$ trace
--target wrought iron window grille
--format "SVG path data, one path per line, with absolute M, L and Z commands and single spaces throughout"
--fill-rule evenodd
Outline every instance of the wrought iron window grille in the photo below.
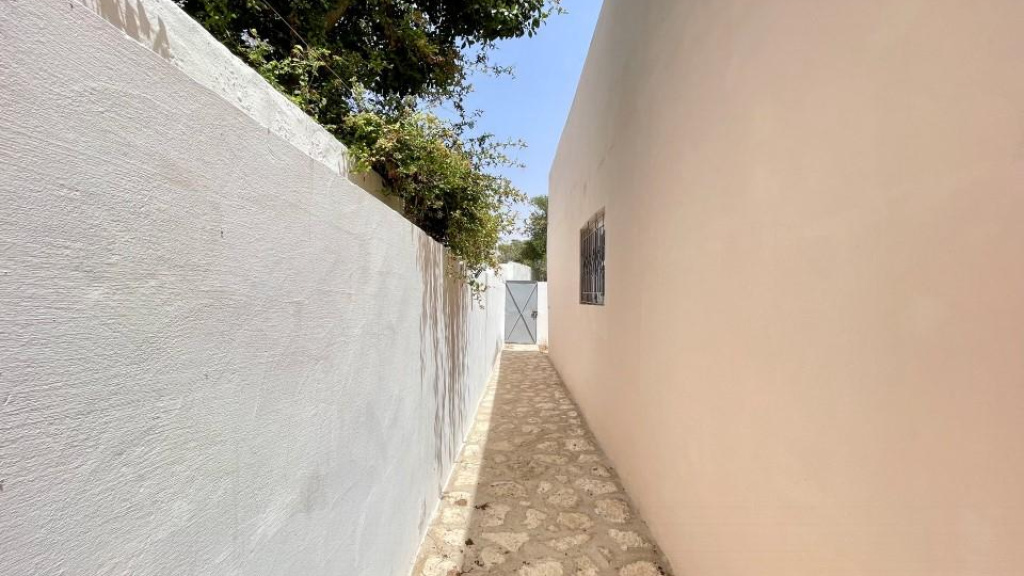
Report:
M 580 303 L 590 305 L 605 305 L 605 241 L 604 208 L 590 219 L 580 231 Z

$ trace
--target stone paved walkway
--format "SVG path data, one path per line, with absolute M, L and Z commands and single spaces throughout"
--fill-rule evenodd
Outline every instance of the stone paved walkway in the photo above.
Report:
M 485 574 L 492 576 L 668 576 L 668 566 L 623 491 L 615 473 L 599 448 L 545 354 L 517 349 L 504 350 L 498 376 L 489 384 L 473 427 L 414 566 L 413 576 L 453 576 Z

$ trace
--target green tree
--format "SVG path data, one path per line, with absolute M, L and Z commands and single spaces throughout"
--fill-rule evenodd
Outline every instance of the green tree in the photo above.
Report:
M 514 228 L 515 216 L 510 206 L 526 198 L 506 178 L 490 174 L 488 168 L 509 163 L 507 158 L 472 150 L 450 126 L 433 115 L 420 112 L 405 112 L 391 120 L 372 113 L 354 114 L 345 121 L 351 135 L 350 149 L 363 168 L 372 168 L 388 182 L 390 193 L 402 199 L 406 216 L 430 235 L 448 246 L 462 262 L 468 277 L 473 278 L 485 269 L 498 267 L 496 247 L 501 235 Z
M 523 240 L 514 239 L 507 242 L 501 243 L 498 246 L 498 259 L 500 263 L 519 262 L 521 263 L 521 254 L 524 243 Z
M 548 206 L 548 196 L 533 196 L 530 200 L 533 208 L 526 221 L 526 230 L 527 238 L 524 242 L 520 255 L 521 261 L 534 269 L 536 280 L 547 281 L 546 252 L 547 248 Z
M 523 239 L 514 239 L 498 245 L 498 258 L 501 263 L 516 262 L 530 266 L 534 272 L 535 279 L 542 281 L 547 281 L 546 255 L 547 243 L 547 220 L 548 196 L 538 196 L 530 198 L 531 211 L 526 220 L 524 230 L 527 237 Z
M 468 72 L 481 69 L 499 73 L 509 72 L 508 68 L 493 65 L 488 56 L 498 40 L 534 35 L 551 14 L 560 11 L 559 0 L 179 0 L 175 1 L 231 50 L 246 59 L 258 44 L 266 61 L 281 61 L 293 56 L 296 47 L 307 53 L 314 51 L 325 69 L 309 77 L 285 76 L 278 79 L 286 94 L 305 90 L 320 94 L 324 100 L 317 118 L 325 124 L 341 127 L 341 119 L 353 110 L 351 98 L 356 85 L 364 86 L 382 108 L 403 107 L 404 98 L 450 100 L 461 112 L 463 98 L 470 89 Z
M 360 168 L 377 170 L 390 194 L 401 197 L 406 215 L 458 258 L 468 279 L 497 263 L 497 240 L 515 228 L 510 208 L 524 197 L 507 179 L 498 174 L 498 168 L 516 165 L 507 152 L 524 144 L 474 132 L 479 111 L 465 109 L 464 98 L 473 90 L 468 77 L 473 70 L 506 75 L 511 69 L 491 64 L 489 55 L 498 40 L 534 35 L 550 15 L 561 11 L 558 0 L 174 0 L 223 43 L 255 68 L 262 76 L 349 147 Z M 455 109 L 449 121 L 423 110 L 449 105 Z

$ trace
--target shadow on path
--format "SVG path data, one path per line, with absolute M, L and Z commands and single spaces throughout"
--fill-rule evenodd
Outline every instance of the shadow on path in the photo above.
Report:
M 546 355 L 539 352 L 505 349 L 498 372 L 488 386 L 474 424 L 416 562 L 412 576 L 454 576 L 484 574 L 496 576 L 667 576 L 670 569 L 637 514 Z

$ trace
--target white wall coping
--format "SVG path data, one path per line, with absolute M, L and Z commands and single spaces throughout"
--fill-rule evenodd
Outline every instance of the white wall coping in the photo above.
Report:
M 347 178 L 400 213 L 401 202 L 396 198 L 384 196 L 382 180 L 375 173 L 363 174 L 352 172 L 353 163 L 345 146 L 222 44 L 171 0 L 76 0 L 139 43 L 165 59 L 200 85 L 216 93 L 272 133 L 286 141 L 339 175 Z
M 514 262 L 510 262 L 500 265 L 502 279 L 508 281 L 533 281 L 533 272 L 532 268 L 524 264 Z

